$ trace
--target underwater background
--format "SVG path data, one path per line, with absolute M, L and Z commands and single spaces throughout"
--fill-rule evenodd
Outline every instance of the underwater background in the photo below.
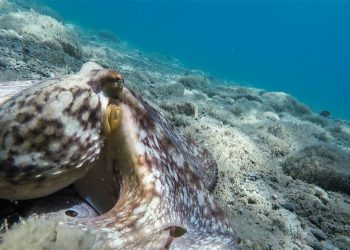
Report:
M 55 9 L 66 22 L 93 29 L 106 29 L 115 33 L 121 39 L 144 52 L 159 52 L 178 59 L 187 66 L 205 71 L 214 77 L 224 79 L 239 84 L 257 87 L 272 91 L 281 91 L 289 93 L 308 105 L 317 112 L 324 110 L 331 111 L 331 118 L 350 119 L 350 14 L 350 1 L 146 1 L 56 0 L 47 0 L 43 2 Z
M 34 89 L 38 80 L 60 79 L 68 74 L 77 74 L 85 62 L 94 61 L 103 67 L 117 70 L 125 78 L 125 86 L 156 108 L 172 125 L 169 134 L 186 136 L 206 148 L 217 164 L 218 181 L 212 193 L 240 238 L 243 250 L 268 249 L 333 249 L 350 250 L 350 121 L 348 113 L 349 7 L 348 2 L 266 2 L 258 1 L 254 2 L 142 1 L 46 1 L 52 8 L 48 7 L 39 0 L 0 0 L 0 135 L 10 131 L 16 139 L 18 131 L 28 134 L 25 144 L 35 151 L 43 136 L 48 136 L 44 149 L 50 149 L 50 130 L 36 129 L 44 124 L 40 121 L 49 106 L 37 96 L 37 92 L 28 95 L 23 88 L 32 84 Z M 42 208 L 57 204 L 49 196 L 36 200 L 19 202 L 0 199 L 0 249 L 41 249 L 44 244 L 47 249 L 98 249 L 112 241 L 97 241 L 95 236 L 107 232 L 102 229 L 83 231 L 54 220 L 41 220 L 30 212 L 37 203 Z M 22 120 L 21 98 L 29 102 L 24 108 L 34 118 Z M 6 140 L 5 144 L 15 148 L 19 156 L 26 154 L 15 145 L 22 140 Z M 65 158 L 66 144 L 58 144 L 57 156 L 61 159 Z M 10 116 L 19 121 L 20 130 L 6 122 Z M 8 197 L 13 195 L 0 180 L 0 191 Z M 2 168 L 3 176 L 13 176 L 11 168 Z M 13 154 L 6 147 L 0 147 L 0 155 Z M 68 104 L 60 94 L 57 108 Z M 68 81 L 55 80 L 56 85 L 63 88 Z M 64 113 L 54 111 L 55 118 L 64 119 Z M 89 182 L 94 192 L 104 189 Z M 18 105 L 5 105 L 11 97 Z M 155 152 L 162 155 L 167 151 L 162 147 Z M 317 113 L 324 110 L 331 111 L 331 119 L 327 119 L 328 112 Z M 64 212 L 64 217 L 73 215 L 69 209 Z M 145 131 L 152 136 L 154 131 L 146 127 Z M 32 115 L 32 99 L 37 104 Z M 68 129 L 74 123 L 68 122 L 63 125 Z M 116 203 L 116 195 L 111 193 L 110 197 Z M 62 200 L 64 204 L 70 206 L 75 204 Z M 106 182 L 96 174 L 97 181 Z M 309 104 L 316 112 L 309 109 L 304 103 Z M 163 183 L 164 190 L 168 190 L 167 183 Z

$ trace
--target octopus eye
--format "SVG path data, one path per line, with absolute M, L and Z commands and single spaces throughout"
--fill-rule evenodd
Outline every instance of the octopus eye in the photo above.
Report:
M 117 98 L 123 88 L 124 80 L 122 76 L 116 72 L 114 71 L 113 71 L 104 79 L 103 80 L 102 85 L 102 89 L 103 93 L 106 97 L 113 98 Z
M 95 76 L 92 77 L 92 78 L 87 84 L 91 86 L 92 90 L 96 93 L 100 93 L 102 91 L 105 96 L 111 98 L 117 98 L 123 89 L 124 80 L 122 76 L 122 75 L 115 71 L 110 69 L 102 69 L 97 71 Z

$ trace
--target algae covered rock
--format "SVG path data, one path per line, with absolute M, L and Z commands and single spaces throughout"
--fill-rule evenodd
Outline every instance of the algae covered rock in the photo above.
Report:
M 42 15 L 34 11 L 21 11 L 17 12 L 13 12 L 0 16 L 0 35 L 4 35 L 16 37 L 22 40 L 30 40 L 39 42 L 54 49 L 62 50 L 70 56 L 77 59 L 81 59 L 81 51 L 77 37 L 73 30 L 69 28 L 50 16 Z
M 283 164 L 283 171 L 295 179 L 299 179 L 319 186 L 327 190 L 334 191 L 338 191 L 350 194 L 350 153 L 344 151 L 337 147 L 324 144 L 315 145 L 306 147 L 287 159 Z
M 116 34 L 108 30 L 102 29 L 103 30 L 99 30 L 97 33 L 100 38 L 107 40 L 114 43 L 119 43 L 120 41 Z
M 173 100 L 171 100 L 164 102 L 160 107 L 167 111 L 172 115 L 174 116 L 177 114 L 182 114 L 187 116 L 196 117 L 198 116 L 198 106 L 193 103 L 189 101 L 183 102 L 181 102 Z
M 16 225 L 12 228 L 2 235 L 0 249 L 7 250 L 37 249 L 51 249 L 55 250 L 62 249 L 89 250 L 108 250 L 107 246 L 102 241 L 96 240 L 96 236 L 90 231 L 84 231 L 78 228 L 69 227 L 57 219 L 49 220 L 45 220 L 42 218 L 36 217 L 32 217 L 27 220 L 22 220 L 21 223 Z
M 177 80 L 187 88 L 192 89 L 198 89 L 198 90 L 209 87 L 210 83 L 210 80 L 206 77 L 202 75 L 196 74 L 188 74 Z
M 180 83 L 176 82 L 173 82 L 169 83 L 159 83 L 152 86 L 154 89 L 154 90 L 156 93 L 164 98 L 178 97 L 182 97 L 184 94 L 185 89 L 183 85 Z
M 299 102 L 293 97 L 288 94 L 281 92 L 267 92 L 262 95 L 274 110 L 274 111 L 278 113 L 285 112 L 289 113 L 295 116 L 300 116 L 313 113 L 312 112 L 312 110 L 308 107 L 300 102 Z

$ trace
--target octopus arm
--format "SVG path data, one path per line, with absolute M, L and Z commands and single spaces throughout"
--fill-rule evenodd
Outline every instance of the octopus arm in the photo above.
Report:
M 172 125 L 165 117 L 152 106 L 139 97 L 135 93 L 134 95 L 136 96 L 153 119 L 163 130 L 165 134 L 177 148 L 183 156 L 185 161 L 194 169 L 192 169 L 201 179 L 205 186 L 209 191 L 213 191 L 217 183 L 218 177 L 218 171 L 217 164 L 213 157 L 206 148 L 198 145 L 196 143 L 193 139 L 186 137 L 179 132 L 177 128 Z
M 24 90 L 29 88 L 41 82 L 41 80 L 28 80 L 26 81 L 14 81 L 0 82 L 0 105 L 5 102 L 5 101 L 18 94 Z
M 114 104 L 119 106 L 123 111 L 123 117 L 118 131 L 119 135 L 114 138 L 111 157 L 115 157 L 116 166 L 123 175 L 121 192 L 117 203 L 110 211 L 94 220 L 93 224 L 97 227 L 110 228 L 106 238 L 114 238 L 114 241 L 109 241 L 110 247 L 114 249 L 233 249 L 239 249 L 238 238 L 235 233 L 221 208 L 217 205 L 212 194 L 208 191 L 203 178 L 199 173 L 205 168 L 199 164 L 208 162 L 201 160 L 210 155 L 204 156 L 191 152 L 192 146 L 187 144 L 185 138 L 176 130 L 154 109 L 139 97 L 125 87 L 119 97 Z M 190 153 L 186 153 L 186 145 Z

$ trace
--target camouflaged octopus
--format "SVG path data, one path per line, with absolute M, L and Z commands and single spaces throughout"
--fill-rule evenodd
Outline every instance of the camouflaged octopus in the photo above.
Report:
M 210 153 L 184 137 L 155 109 L 140 97 L 123 85 L 123 77 L 114 70 L 104 69 L 95 63 L 85 63 L 80 72 L 59 78 L 37 81 L 0 82 L 0 198 L 12 200 L 30 199 L 49 195 L 75 182 L 76 191 L 101 214 L 82 218 L 69 218 L 68 223 L 95 231 L 97 236 L 105 241 L 111 249 L 239 249 L 238 239 L 229 222 L 209 191 L 213 189 L 217 180 L 217 166 Z

